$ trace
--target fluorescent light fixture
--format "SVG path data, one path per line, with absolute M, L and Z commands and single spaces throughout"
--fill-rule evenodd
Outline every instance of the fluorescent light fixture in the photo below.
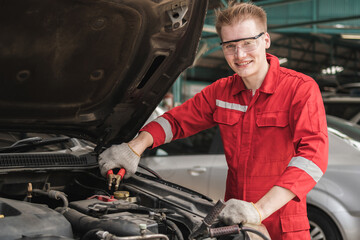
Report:
M 281 65 L 289 61 L 288 60 L 287 58 L 286 58 L 279 58 L 279 64 Z
M 334 74 L 339 73 L 343 71 L 345 69 L 341 66 L 331 66 L 325 69 L 322 69 L 322 74 L 325 75 L 336 75 Z
M 360 40 L 360 34 L 341 34 L 341 36 L 343 39 L 347 39 Z
M 203 29 L 204 32 L 213 33 L 217 33 L 216 30 L 216 29 L 214 25 L 204 24 Z
M 337 28 L 342 28 L 340 29 L 346 28 L 346 26 L 342 24 L 335 24 L 334 27 Z

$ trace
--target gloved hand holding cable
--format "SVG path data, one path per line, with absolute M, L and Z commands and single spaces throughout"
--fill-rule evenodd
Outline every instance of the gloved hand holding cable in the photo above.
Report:
M 128 143 L 123 143 L 119 145 L 114 145 L 107 149 L 99 155 L 99 165 L 101 173 L 105 178 L 108 171 L 117 168 L 124 168 L 126 171 L 124 178 L 128 178 L 133 175 L 136 171 L 139 163 L 141 154 L 145 151 L 146 148 L 150 147 L 153 143 L 153 139 L 151 135 L 145 131 L 142 131 L 139 135 Z
M 253 203 L 235 199 L 231 199 L 226 202 L 226 206 L 225 207 L 221 212 L 218 218 L 223 222 L 228 225 L 243 224 L 247 223 L 250 224 L 260 225 L 262 220 L 260 213 L 256 207 Z
M 131 148 L 128 143 L 123 143 L 119 145 L 114 145 L 107 149 L 102 153 L 100 154 L 99 159 L 99 164 L 102 175 L 106 177 L 108 171 L 117 168 L 124 168 L 126 171 L 124 178 L 128 178 L 136 172 L 138 164 L 140 160 L 140 155 Z

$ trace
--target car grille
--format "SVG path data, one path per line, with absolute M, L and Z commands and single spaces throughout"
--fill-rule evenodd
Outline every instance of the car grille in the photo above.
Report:
M 80 166 L 91 164 L 95 162 L 95 159 L 93 159 L 87 155 L 78 157 L 70 154 L 4 154 L 0 156 L 0 167 L 28 167 L 51 166 L 77 166 L 82 165 Z

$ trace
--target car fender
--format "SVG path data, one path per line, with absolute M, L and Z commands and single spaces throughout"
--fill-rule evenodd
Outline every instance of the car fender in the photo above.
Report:
M 338 228 L 344 240 L 349 239 L 357 239 L 358 235 L 358 227 L 360 224 L 360 220 L 359 216 L 351 215 L 341 202 L 336 198 L 323 191 L 320 189 L 314 189 L 310 191 L 307 197 L 307 204 L 319 208 L 331 218 Z

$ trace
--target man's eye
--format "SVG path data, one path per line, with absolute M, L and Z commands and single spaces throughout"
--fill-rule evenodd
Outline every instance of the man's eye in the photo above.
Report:
M 234 44 L 229 44 L 224 47 L 227 49 L 235 49 L 236 47 L 236 45 Z
M 244 46 L 248 45 L 252 45 L 256 43 L 255 42 L 254 40 L 245 40 L 243 43 Z

